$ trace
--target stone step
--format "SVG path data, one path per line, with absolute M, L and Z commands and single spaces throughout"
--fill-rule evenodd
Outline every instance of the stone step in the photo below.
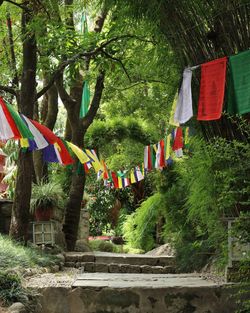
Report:
M 93 273 L 97 272 L 104 273 L 134 273 L 141 274 L 139 273 L 150 274 L 166 274 L 175 273 L 175 270 L 173 266 L 161 266 L 139 265 L 124 264 L 110 263 L 111 264 L 104 263 L 86 262 L 82 262 L 76 261 L 78 262 L 65 262 L 65 267 L 79 268 L 82 269 L 82 272 L 86 272 Z
M 88 253 L 76 252 L 68 252 L 64 254 L 65 258 L 66 263 L 72 262 L 76 263 L 78 262 L 82 263 L 87 262 L 91 262 L 105 264 L 125 264 L 143 266 L 141 265 L 158 266 L 163 266 L 161 267 L 170 266 L 175 266 L 175 258 L 171 256 L 151 256 L 139 254 L 138 255 L 126 254 L 105 253 L 99 252 L 92 253 L 86 252 Z

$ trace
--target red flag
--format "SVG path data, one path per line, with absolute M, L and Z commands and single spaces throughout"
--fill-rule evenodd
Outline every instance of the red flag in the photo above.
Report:
M 172 146 L 173 151 L 175 151 L 181 148 L 183 148 L 183 141 L 182 128 L 180 127 L 179 126 L 176 130 L 175 139 L 174 137 L 173 148 Z
M 58 138 L 50 129 L 45 126 L 41 124 L 36 121 L 30 119 L 30 120 L 33 124 L 42 134 L 48 142 L 50 144 L 54 144 L 56 143 Z
M 103 179 L 106 179 L 106 181 L 109 177 L 107 168 L 106 164 L 104 160 L 102 160 L 102 162 L 104 170 L 103 175 Z
M 221 116 L 224 98 L 225 84 L 226 73 L 227 57 L 222 58 L 218 59 L 205 63 L 201 65 L 201 72 L 200 93 L 198 107 L 198 113 L 197 120 L 215 120 L 220 118 Z
M 147 146 L 148 158 L 148 168 L 147 168 L 149 171 L 152 170 L 152 166 L 151 151 L 151 147 L 149 146 Z
M 160 150 L 160 160 L 159 165 L 161 168 L 165 167 L 165 162 L 164 147 L 164 140 L 162 139 L 159 144 L 160 144 L 161 149 Z
M 112 177 L 114 186 L 116 189 L 119 188 L 118 178 L 115 173 L 116 172 L 111 172 Z
M 53 144 L 57 143 L 58 147 L 59 145 L 60 150 L 58 151 L 62 160 L 62 162 L 64 165 L 68 165 L 73 163 L 74 162 L 67 149 L 65 145 L 62 140 L 53 133 L 50 129 L 45 126 L 41 124 L 36 121 L 30 119 L 30 120 L 37 129 L 41 132 L 44 137 L 49 143 L 49 144 Z
M 0 96 L 0 105 L 1 105 L 6 118 L 9 124 L 14 135 L 14 139 L 18 139 L 22 138 L 22 137 L 17 127 L 15 122 L 10 113 L 3 99 Z

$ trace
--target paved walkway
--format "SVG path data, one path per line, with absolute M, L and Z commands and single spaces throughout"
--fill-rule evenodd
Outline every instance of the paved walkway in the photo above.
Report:
M 100 273 L 84 273 L 77 275 L 72 287 L 98 287 L 102 288 L 106 287 L 113 288 L 137 288 L 156 288 L 179 287 L 211 287 L 217 286 L 221 285 L 211 280 L 207 280 L 202 278 L 197 274 L 122 274 Z

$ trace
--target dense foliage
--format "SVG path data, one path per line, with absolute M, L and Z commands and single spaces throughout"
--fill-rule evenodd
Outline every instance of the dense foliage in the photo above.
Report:
M 16 275 L 0 271 L 0 304 L 2 301 L 2 304 L 6 306 L 11 304 L 15 302 L 24 302 L 24 303 L 28 301 L 27 292 L 22 286 L 21 283 L 21 279 Z
M 249 186 L 250 172 L 249 161 L 250 145 L 236 141 L 229 142 L 224 139 L 218 138 L 208 143 L 201 139 L 193 138 L 191 142 L 191 156 L 175 162 L 173 167 L 158 174 L 158 192 L 144 202 L 134 214 L 127 219 L 124 229 L 125 237 L 130 245 L 147 250 L 151 249 L 155 243 L 154 237 L 156 224 L 162 216 L 165 220 L 165 225 L 162 234 L 166 241 L 170 241 L 176 247 L 177 259 L 180 270 L 194 270 L 205 264 L 211 256 L 217 259 L 222 266 L 226 261 L 227 227 L 226 217 L 237 217 L 239 213 L 247 211 L 249 206 Z

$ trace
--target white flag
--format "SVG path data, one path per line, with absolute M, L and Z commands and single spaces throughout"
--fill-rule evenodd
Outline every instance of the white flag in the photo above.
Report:
M 192 70 L 189 68 L 185 68 L 183 74 L 183 79 L 181 88 L 179 93 L 175 112 L 174 117 L 174 121 L 177 123 L 183 124 L 189 120 L 193 115 L 192 100 L 191 82 L 192 78 Z

